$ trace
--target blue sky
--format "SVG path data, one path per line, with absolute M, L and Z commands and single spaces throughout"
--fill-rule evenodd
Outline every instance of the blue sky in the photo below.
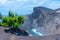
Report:
M 0 11 L 3 15 L 7 15 L 9 10 L 13 11 L 13 12 L 18 14 L 19 15 L 24 15 L 31 14 L 33 11 L 34 6 L 35 7 L 42 6 L 47 7 L 53 9 L 55 9 L 60 8 L 60 0 L 0 0 Z

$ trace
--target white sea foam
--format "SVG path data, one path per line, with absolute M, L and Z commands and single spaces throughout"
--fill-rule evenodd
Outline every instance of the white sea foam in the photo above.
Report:
M 39 32 L 38 33 L 36 29 L 33 29 L 29 31 L 30 35 L 33 36 L 43 36 L 43 34 Z

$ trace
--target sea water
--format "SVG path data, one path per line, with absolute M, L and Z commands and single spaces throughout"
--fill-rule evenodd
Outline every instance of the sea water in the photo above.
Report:
M 29 34 L 32 36 L 43 36 L 43 34 L 39 32 L 38 33 L 36 29 L 31 29 L 30 31 L 29 29 Z

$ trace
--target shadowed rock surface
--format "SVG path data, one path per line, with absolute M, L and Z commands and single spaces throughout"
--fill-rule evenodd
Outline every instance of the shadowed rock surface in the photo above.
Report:
M 31 29 L 36 29 L 38 33 L 39 32 L 41 33 L 45 36 L 51 35 L 60 34 L 60 9 L 53 10 L 48 8 L 42 7 L 36 7 L 33 9 L 33 13 L 29 15 L 25 16 L 25 21 L 21 28 L 29 31 Z
M 13 29 L 15 28 L 7 28 L 9 29 L 4 29 L 5 33 L 9 33 L 14 34 L 20 36 L 29 36 L 29 33 L 24 30 L 17 28 Z

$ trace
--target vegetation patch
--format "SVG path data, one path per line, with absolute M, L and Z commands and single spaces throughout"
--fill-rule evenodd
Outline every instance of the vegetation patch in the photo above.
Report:
M 24 16 L 17 16 L 17 13 L 15 16 L 13 12 L 9 11 L 8 14 L 10 14 L 6 17 L 1 16 L 1 15 L 0 13 L 0 18 L 2 21 L 1 23 L 0 21 L 0 26 L 5 27 L 9 27 L 11 29 L 5 29 L 4 31 L 7 33 L 18 34 L 16 35 L 21 34 L 28 35 L 28 33 L 24 30 L 19 28 L 19 25 L 24 23 Z

